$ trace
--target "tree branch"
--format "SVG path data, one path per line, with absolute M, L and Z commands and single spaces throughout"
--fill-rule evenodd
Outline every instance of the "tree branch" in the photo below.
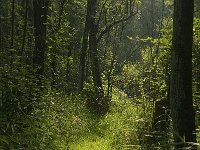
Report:
M 136 7 L 137 9 L 135 13 L 133 13 L 130 9 L 130 13 L 129 16 L 125 18 L 120 18 L 122 19 L 115 21 L 115 19 L 112 23 L 105 27 L 105 28 L 99 35 L 97 39 L 97 42 L 99 42 L 105 34 L 111 30 L 112 28 L 113 27 L 118 24 L 122 22 L 127 21 L 138 13 L 138 6 Z M 132 10 L 131 6 L 130 7 Z
M 108 0 L 105 0 L 105 1 L 102 6 L 99 16 L 99 18 L 97 22 L 97 26 L 99 26 L 99 25 L 103 11 L 104 8 Z

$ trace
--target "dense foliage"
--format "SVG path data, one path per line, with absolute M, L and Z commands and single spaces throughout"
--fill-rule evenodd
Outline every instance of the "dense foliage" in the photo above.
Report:
M 98 63 L 102 85 L 103 96 L 98 96 L 96 88 L 94 67 L 95 63 L 92 56 L 95 51 L 91 52 L 91 30 L 86 39 L 88 44 L 85 54 L 85 61 L 83 89 L 79 90 L 80 67 L 82 63 L 80 57 L 83 50 L 84 32 L 86 27 L 88 0 L 41 0 L 47 3 L 47 19 L 45 23 L 44 49 L 43 72 L 38 76 L 38 71 L 43 67 L 34 65 L 36 46 L 36 28 L 34 19 L 35 13 L 34 0 L 14 1 L 1 1 L 0 2 L 0 149 L 7 150 L 11 149 L 38 150 L 86 150 L 93 149 L 97 150 L 142 149 L 167 149 L 173 149 L 173 135 L 169 101 L 170 81 L 170 57 L 172 44 L 173 4 L 172 0 L 111 0 L 99 1 L 96 16 L 92 16 L 97 27 L 96 46 Z M 200 47 L 200 19 L 198 2 L 196 2 L 194 18 L 193 51 L 192 71 L 193 75 L 193 99 L 196 116 L 196 124 L 197 146 L 200 141 Z M 99 106 L 107 108 L 103 115 L 99 110 Z M 106 100 L 106 106 L 103 105 Z

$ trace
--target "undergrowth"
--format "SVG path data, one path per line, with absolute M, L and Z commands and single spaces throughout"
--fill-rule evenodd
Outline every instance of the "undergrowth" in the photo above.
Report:
M 66 96 L 63 94 L 55 91 L 47 92 L 42 98 L 40 103 L 34 107 L 33 112 L 29 115 L 20 113 L 16 113 L 15 120 L 12 120 L 5 128 L 1 128 L 3 134 L 0 135 L 0 149 L 5 150 L 45 150 L 91 150 L 89 149 L 98 150 L 142 150 L 146 150 L 145 141 L 145 136 L 148 135 L 148 129 L 150 125 L 151 118 L 147 118 L 142 111 L 143 110 L 142 105 L 136 102 L 136 100 L 130 98 L 123 92 L 117 88 L 113 88 L 113 94 L 109 112 L 104 116 L 100 118 L 93 115 L 87 108 L 85 103 L 86 103 L 87 96 L 83 95 L 71 95 Z M 156 145 L 155 150 L 166 149 L 161 145 Z

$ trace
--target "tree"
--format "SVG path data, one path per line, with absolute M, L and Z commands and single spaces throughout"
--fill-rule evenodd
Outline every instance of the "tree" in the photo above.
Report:
M 98 0 L 88 0 L 87 3 L 87 12 L 85 26 L 83 35 L 82 48 L 81 54 L 80 57 L 80 67 L 79 86 L 79 90 L 81 91 L 83 87 L 84 75 L 85 61 L 85 57 L 88 45 L 89 47 L 89 53 L 90 55 L 92 72 L 94 87 L 95 100 L 89 104 L 94 108 L 91 109 L 97 110 L 98 113 L 103 114 L 106 112 L 107 108 L 107 104 L 105 104 L 104 94 L 101 76 L 99 64 L 99 61 L 97 49 L 97 40 L 98 26 L 96 22 L 96 16 L 98 5 Z M 88 39 L 89 37 L 89 41 Z
M 21 57 L 21 61 L 22 59 L 24 50 L 26 37 L 27 27 L 28 12 L 28 0 L 25 0 L 24 4 L 25 6 L 24 19 L 24 23 L 23 36 L 21 50 L 19 53 Z
M 48 4 L 48 0 L 34 0 L 33 4 L 34 6 L 34 19 L 35 37 L 35 48 L 33 54 L 33 65 L 36 70 L 36 77 L 39 78 L 43 75 L 44 71 L 44 61 L 46 46 L 46 30 L 47 14 Z
M 170 98 L 173 127 L 175 147 L 175 149 L 180 149 L 186 147 L 192 146 L 196 149 L 190 142 L 196 143 L 195 126 L 195 114 L 193 106 L 192 95 L 192 54 L 193 32 L 193 18 L 194 0 L 175 0 L 174 2 L 173 35 L 171 61 L 171 78 Z
M 89 22 L 89 17 L 90 11 L 89 13 L 90 8 L 89 10 L 90 5 L 89 4 L 89 0 L 87 3 L 87 12 L 86 16 L 85 25 L 82 38 L 82 45 L 80 53 L 80 61 L 79 68 L 78 89 L 80 91 L 82 91 L 83 87 L 84 80 L 85 74 L 85 65 L 86 61 L 85 63 L 86 56 L 88 45 L 88 40 L 89 24 L 88 26 Z
M 98 45 L 105 34 L 109 32 L 113 29 L 113 27 L 121 23 L 127 22 L 132 17 L 137 14 L 137 8 L 135 13 L 135 5 L 137 4 L 134 0 L 126 1 L 126 3 L 122 2 L 119 8 L 114 6 L 112 6 L 116 9 L 113 14 L 108 17 L 107 13 L 108 9 L 106 5 L 109 1 L 105 0 L 101 8 L 99 5 L 99 4 L 98 0 L 87 0 L 87 12 L 85 22 L 85 26 L 82 39 L 82 46 L 80 54 L 79 74 L 78 89 L 80 92 L 81 90 L 82 92 L 85 75 L 85 68 L 87 49 L 89 49 L 89 52 L 91 64 L 92 76 L 93 78 L 95 99 L 92 105 L 99 112 L 106 112 L 108 109 L 108 102 L 104 97 L 104 92 L 103 88 L 100 68 L 99 63 L 98 49 Z M 112 3 L 118 3 L 111 0 L 110 5 L 115 5 Z M 99 7 L 100 7 L 98 14 L 97 11 Z M 126 11 L 125 15 L 124 16 L 124 11 Z M 113 18 L 109 20 L 109 17 Z M 107 23 L 108 19 L 109 21 L 111 22 Z M 105 26 L 103 23 L 105 20 Z M 104 12 L 105 14 L 102 13 Z M 105 15 L 104 17 L 102 16 Z

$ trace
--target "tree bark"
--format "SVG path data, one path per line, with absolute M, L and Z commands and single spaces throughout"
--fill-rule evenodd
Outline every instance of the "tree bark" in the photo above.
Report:
M 103 94 L 102 80 L 101 77 L 99 65 L 99 61 L 97 49 L 97 37 L 98 29 L 97 25 L 95 21 L 95 19 L 97 8 L 98 0 L 90 0 L 91 6 L 91 10 L 89 18 L 90 22 L 89 23 L 89 29 L 90 27 L 89 34 L 89 49 L 91 60 L 92 73 L 93 77 L 94 84 L 95 90 L 97 93 L 98 94 Z
M 11 67 L 13 67 L 14 55 L 14 50 L 13 52 L 14 48 L 14 38 L 15 24 L 15 2 L 16 1 L 12 0 L 12 10 L 11 14 L 12 12 L 11 23 L 11 45 L 10 50 L 11 48 L 10 55 L 11 56 L 10 63 Z
M 39 78 L 42 76 L 43 76 L 44 70 L 44 60 L 46 48 L 46 30 L 47 14 L 48 4 L 48 0 L 34 0 L 33 4 L 34 6 L 34 19 L 35 37 L 35 48 L 33 54 L 33 65 L 36 70 L 36 77 Z
M 86 57 L 88 46 L 88 35 L 89 29 L 88 24 L 89 24 L 88 20 L 89 22 L 88 18 L 90 11 L 89 13 L 89 9 L 87 9 L 87 13 L 86 17 L 85 26 L 82 39 L 82 45 L 80 55 L 79 71 L 78 87 L 78 90 L 79 92 L 83 90 L 83 86 L 85 78 L 85 71 Z M 87 5 L 87 8 L 89 8 L 89 2 Z
M 176 0 L 174 1 L 173 36 L 171 66 L 171 81 L 170 83 L 171 89 L 170 88 L 171 109 L 173 126 L 175 150 L 186 147 L 193 146 L 188 144 L 190 142 L 196 143 L 195 126 L 195 114 L 193 106 L 192 95 L 192 59 L 193 27 L 193 18 L 194 0 Z M 194 145 L 192 149 L 197 149 Z
M 24 50 L 26 38 L 27 27 L 27 23 L 28 11 L 28 0 L 24 0 L 26 1 L 23 3 L 25 3 L 25 7 L 24 20 L 24 21 L 23 36 L 21 50 L 19 56 L 21 56 L 21 64 L 22 62 L 22 58 Z
M 98 6 L 98 0 L 87 0 L 87 11 L 85 25 L 82 42 L 82 47 L 80 55 L 79 73 L 79 77 L 78 90 L 82 92 L 85 75 L 85 61 L 88 47 L 89 49 L 89 53 L 90 57 L 92 74 L 94 86 L 94 92 L 95 96 L 93 100 L 89 102 L 88 101 L 89 108 L 90 106 L 92 110 L 101 115 L 105 113 L 107 110 L 108 106 L 104 97 L 104 93 L 102 83 L 101 74 L 99 64 L 98 50 L 97 49 L 98 42 L 97 40 L 98 26 L 96 22 L 96 14 Z
M 11 49 L 15 48 L 14 47 L 14 29 L 15 15 L 15 2 L 16 1 L 12 0 L 12 17 L 11 21 L 12 25 L 11 32 Z
M 89 31 L 89 51 L 90 55 L 92 72 L 94 87 L 94 93 L 95 95 L 94 100 L 92 105 L 94 110 L 97 110 L 97 113 L 101 115 L 105 114 L 105 111 L 106 113 L 108 109 L 108 105 L 106 100 L 104 97 L 104 92 L 102 82 L 101 74 L 99 64 L 99 60 L 97 48 L 98 43 L 97 40 L 98 26 L 95 19 L 98 5 L 98 0 L 88 0 L 89 6 L 90 4 L 89 10 L 90 8 L 89 19 L 89 25 L 88 25 L 90 30 Z

